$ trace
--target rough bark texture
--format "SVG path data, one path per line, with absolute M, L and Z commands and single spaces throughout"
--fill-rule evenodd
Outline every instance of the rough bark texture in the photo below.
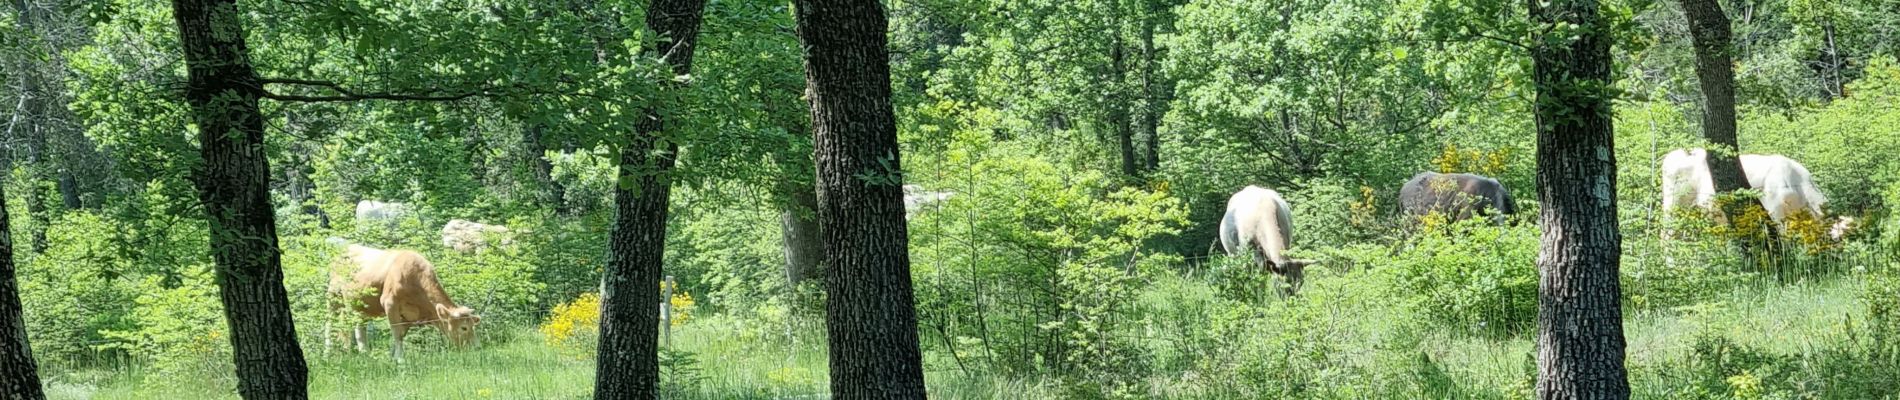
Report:
M 817 218 L 818 202 L 813 187 L 802 182 L 795 182 L 787 185 L 785 189 L 788 199 L 787 208 L 781 212 L 781 231 L 783 235 L 786 267 L 786 276 L 790 284 L 796 285 L 810 278 L 816 277 L 822 257 L 823 244 L 820 240 L 819 225 Z
M 803 47 L 814 135 L 820 234 L 824 238 L 826 301 L 832 399 L 925 399 L 907 243 L 899 152 L 892 106 L 886 17 L 880 2 L 859 0 L 796 0 L 797 26 Z
M 1542 208 L 1542 246 L 1537 263 L 1540 270 L 1536 392 L 1541 399 L 1627 399 L 1630 395 L 1625 365 L 1625 340 L 1622 330 L 1619 281 L 1620 239 L 1615 199 L 1616 177 L 1611 103 L 1614 95 L 1611 68 L 1609 26 L 1599 14 L 1596 0 L 1527 1 L 1531 19 L 1538 24 L 1570 24 L 1580 31 L 1549 33 L 1555 37 L 1532 39 L 1533 76 L 1537 97 L 1534 107 L 1538 132 L 1537 181 Z
M 263 91 L 249 61 L 241 19 L 235 0 L 173 0 L 173 5 L 189 75 L 186 98 L 192 107 L 203 157 L 193 177 L 210 224 L 210 243 L 216 266 L 216 275 L 236 365 L 239 395 L 247 399 L 306 399 L 307 371 L 289 309 L 268 186 L 269 175 L 264 140 L 264 121 L 257 104 Z
M 659 370 L 657 362 L 660 286 L 670 191 L 670 174 L 676 161 L 677 145 L 660 137 L 665 128 L 665 110 L 650 108 L 638 123 L 629 145 L 620 151 L 619 186 L 614 199 L 617 215 L 610 245 L 611 257 L 603 282 L 601 333 L 597 356 L 595 399 L 652 399 L 656 397 Z M 644 56 L 661 58 L 676 75 L 689 75 L 705 0 L 653 0 L 647 10 L 646 24 L 661 37 L 643 49 Z
M 0 399 L 13 400 L 44 399 L 44 395 L 28 340 L 18 288 L 9 220 L 6 209 L 4 192 L 0 190 Z
M 1737 130 L 1733 64 L 1730 50 L 1731 34 L 1730 20 L 1723 11 L 1718 0 L 1678 0 L 1689 23 L 1696 60 L 1696 70 L 1701 90 L 1705 99 L 1702 127 L 1705 138 L 1713 145 L 1725 149 L 1711 149 L 1707 159 L 1715 190 L 1719 192 L 1729 192 L 1749 188 L 1739 158 L 1739 148 L 1736 134 Z

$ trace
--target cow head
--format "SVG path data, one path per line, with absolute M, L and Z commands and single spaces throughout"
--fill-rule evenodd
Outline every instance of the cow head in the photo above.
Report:
M 1273 263 L 1273 272 L 1284 277 L 1288 285 L 1283 293 L 1290 296 L 1296 293 L 1303 283 L 1303 271 L 1307 266 L 1317 264 L 1319 261 L 1307 259 L 1292 259 L 1285 262 L 1277 263 Z
M 437 310 L 442 319 L 438 323 L 438 327 L 451 344 L 459 348 L 466 348 L 479 345 L 479 340 L 476 335 L 476 331 L 481 321 L 481 317 L 474 314 L 471 308 L 465 307 L 458 307 L 450 308 L 446 305 L 436 304 Z

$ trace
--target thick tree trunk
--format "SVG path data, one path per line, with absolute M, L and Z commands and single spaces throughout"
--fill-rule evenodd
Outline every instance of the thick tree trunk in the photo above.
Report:
M 638 122 L 631 143 L 620 151 L 619 185 L 615 195 L 616 221 L 611 235 L 609 268 L 603 282 L 601 333 L 597 356 L 595 399 L 652 399 L 656 397 L 659 372 L 657 361 L 660 287 L 670 192 L 670 175 L 678 149 L 676 143 L 660 138 L 665 129 L 666 110 L 651 107 Z M 659 34 L 660 39 L 650 42 L 642 52 L 647 56 L 661 58 L 675 75 L 689 75 L 705 1 L 701 0 L 653 0 L 647 10 L 646 24 Z M 667 90 L 680 90 L 676 85 Z
M 784 242 L 783 248 L 786 265 L 786 276 L 789 284 L 795 286 L 809 278 L 816 277 L 819 272 L 819 264 L 822 257 L 823 244 L 820 240 L 817 212 L 819 206 L 813 187 L 803 182 L 788 181 L 784 190 L 787 197 L 786 209 L 781 211 L 781 230 Z
M 201 164 L 194 170 L 194 180 L 210 224 L 210 242 L 239 383 L 238 393 L 247 399 L 298 399 L 307 398 L 307 369 L 289 309 L 268 186 L 269 175 L 264 137 L 264 120 L 257 105 L 263 89 L 249 61 L 242 20 L 235 0 L 173 0 L 173 5 L 189 75 L 186 98 L 191 105 L 201 147 Z
M 1729 192 L 1748 188 L 1747 182 L 1739 158 L 1739 148 L 1736 136 L 1736 109 L 1731 51 L 1731 33 L 1730 20 L 1721 8 L 1718 0 L 1679 0 L 1689 23 L 1696 59 L 1696 71 L 1705 102 L 1702 124 L 1704 136 L 1711 144 L 1724 149 L 1710 149 L 1707 160 L 1715 188 L 1719 192 Z
M 5 204 L 4 188 L 0 186 L 0 399 L 15 400 L 44 399 L 42 387 L 28 339 L 18 287 L 9 222 Z
M 922 399 L 926 397 L 918 340 L 903 201 L 901 167 L 892 103 L 886 17 L 880 2 L 855 0 L 796 0 L 798 34 L 803 45 L 814 135 L 820 234 L 824 240 L 827 323 L 832 399 Z
M 1527 1 L 1531 19 L 1537 24 L 1566 24 L 1579 27 L 1576 31 L 1559 30 L 1558 37 L 1533 38 L 1531 51 L 1536 98 L 1534 105 L 1538 132 L 1537 181 L 1542 210 L 1542 246 L 1537 263 L 1540 273 L 1536 390 L 1540 399 L 1627 399 L 1630 395 L 1626 368 L 1619 285 L 1620 237 L 1617 215 L 1612 101 L 1614 94 L 1611 65 L 1609 26 L 1599 14 L 1596 0 L 1557 0 L 1553 2 Z

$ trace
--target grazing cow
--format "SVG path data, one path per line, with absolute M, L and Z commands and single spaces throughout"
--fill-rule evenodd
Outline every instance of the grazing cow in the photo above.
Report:
M 1258 264 L 1285 278 L 1288 284 L 1285 294 L 1293 294 L 1298 288 L 1303 278 L 1303 269 L 1317 261 L 1290 258 L 1285 254 L 1293 240 L 1292 210 L 1286 200 L 1273 190 L 1250 185 L 1233 195 L 1230 199 L 1219 226 L 1221 243 L 1225 252 L 1232 257 L 1250 249 Z
M 1817 220 L 1823 217 L 1822 206 L 1827 200 L 1815 184 L 1809 171 L 1799 163 L 1784 156 L 1743 154 L 1739 157 L 1750 187 L 1761 192 L 1761 204 L 1777 224 L 1785 224 L 1788 217 L 1804 210 Z M 1703 149 L 1678 149 L 1667 154 L 1661 163 L 1663 207 L 1666 217 L 1677 208 L 1689 206 L 1712 210 L 1715 191 L 1707 162 L 1707 152 Z M 1851 218 L 1843 218 L 1845 224 L 1851 224 Z
M 1423 172 L 1413 177 L 1402 186 L 1400 193 L 1400 203 L 1406 213 L 1415 216 L 1422 216 L 1435 212 L 1443 213 L 1450 221 L 1458 221 L 1482 215 L 1491 215 L 1501 223 L 1517 211 L 1514 200 L 1504 186 L 1494 179 L 1478 175 L 1462 173 L 1444 174 L 1433 172 Z
M 508 246 L 514 244 L 508 228 L 504 226 L 483 224 L 459 219 L 454 219 L 445 224 L 441 231 L 441 239 L 444 246 L 465 254 L 491 247 L 490 239 L 494 238 L 496 242 L 492 245 Z
M 404 337 L 409 329 L 418 325 L 430 325 L 441 331 L 452 345 L 464 348 L 480 344 L 474 333 L 481 320 L 470 308 L 457 305 L 445 292 L 437 279 L 432 265 L 418 253 L 406 250 L 383 250 L 351 244 L 333 269 L 328 292 L 333 296 L 332 309 L 349 307 L 367 319 L 386 317 L 389 322 L 392 342 L 391 352 L 394 359 L 401 360 Z M 364 327 L 360 321 L 354 324 L 352 338 L 357 351 L 365 348 Z

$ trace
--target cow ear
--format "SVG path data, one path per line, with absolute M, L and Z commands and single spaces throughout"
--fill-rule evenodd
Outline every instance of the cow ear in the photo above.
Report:
M 448 307 L 442 304 L 438 303 L 435 306 L 435 310 L 438 314 L 438 318 L 447 317 L 453 317 L 456 315 Z

